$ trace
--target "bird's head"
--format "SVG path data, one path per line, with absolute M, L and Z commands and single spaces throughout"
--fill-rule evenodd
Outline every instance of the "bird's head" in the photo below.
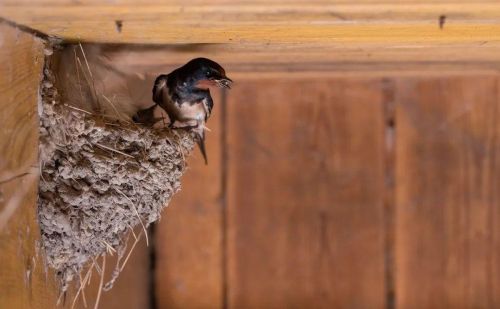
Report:
M 188 62 L 187 64 L 180 68 L 184 76 L 191 80 L 193 85 L 198 88 L 207 88 L 210 86 L 216 86 L 222 88 L 230 88 L 232 80 L 226 76 L 225 70 L 217 63 L 209 59 L 205 58 L 197 58 Z

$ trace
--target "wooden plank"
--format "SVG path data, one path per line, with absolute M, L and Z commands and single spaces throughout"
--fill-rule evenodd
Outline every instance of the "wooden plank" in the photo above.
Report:
M 0 284 L 0 308 L 54 308 L 58 294 L 52 273 L 46 269 L 40 248 L 40 238 L 36 215 L 36 202 L 38 183 L 38 128 L 37 109 L 38 91 L 44 59 L 42 41 L 0 22 L 0 122 L 1 126 L 0 135 Z
M 182 191 L 175 196 L 169 206 L 164 212 L 162 219 L 157 227 L 155 235 L 156 262 L 155 267 L 155 290 L 156 304 L 158 308 L 222 308 L 223 299 L 222 246 L 222 214 L 221 210 L 222 200 L 221 173 L 221 139 L 222 129 L 220 123 L 221 119 L 222 101 L 220 92 L 212 93 L 215 105 L 212 115 L 208 122 L 208 126 L 211 130 L 207 136 L 207 143 L 208 165 L 205 165 L 202 157 L 198 149 L 194 150 L 194 156 L 189 159 L 189 169 L 182 179 Z
M 182 0 L 115 0 L 111 3 L 107 1 L 99 0 L 79 0 L 76 4 L 74 0 L 37 0 L 37 4 L 61 6 L 76 5 L 107 5 L 111 4 L 118 5 L 130 5 L 134 4 L 143 5 L 186 5 L 186 2 Z M 301 0 L 289 0 L 287 3 L 298 5 L 311 4 L 324 5 L 355 4 L 399 4 L 403 3 L 412 5 L 417 2 L 414 0 L 331 0 L 311 0 L 307 1 Z M 283 5 L 283 0 L 190 0 L 188 5 L 233 5 L 233 6 L 262 4 L 275 5 Z M 491 0 L 440 0 L 439 3 L 444 4 L 488 4 L 495 2 Z M 5 5 L 18 5 L 29 6 L 33 5 L 33 0 L 2 0 L 1 3 Z M 436 4 L 436 0 L 419 0 L 417 4 Z
M 230 308 L 385 308 L 383 199 L 384 179 L 384 113 L 381 81 L 377 79 L 349 78 L 310 78 L 301 80 L 275 80 L 245 81 L 236 85 L 228 98 L 227 134 L 228 138 L 227 215 L 228 304 Z
M 497 162 L 500 128 L 498 124 L 500 97 L 498 77 L 478 75 L 467 77 L 404 78 L 396 83 L 397 120 L 396 163 L 396 276 L 397 292 L 396 296 L 398 308 L 496 308 L 500 306 L 499 237 L 498 225 L 500 196 L 497 184 L 500 176 L 500 168 Z
M 132 21 L 148 21 L 150 17 L 158 17 L 162 16 L 173 25 L 193 25 L 202 22 L 208 25 L 237 25 L 260 22 L 264 25 L 269 24 L 303 24 L 311 22 L 330 24 L 349 21 L 365 22 L 369 21 L 376 22 L 386 21 L 394 24 L 429 21 L 436 21 L 440 15 L 445 15 L 453 21 L 473 21 L 484 22 L 490 19 L 498 18 L 500 14 L 500 4 L 493 2 L 482 2 L 471 1 L 458 5 L 454 3 L 413 3 L 409 4 L 395 3 L 361 4 L 362 3 L 341 4 L 310 3 L 294 4 L 271 3 L 249 5 L 236 3 L 204 5 L 186 4 L 181 5 L 169 4 L 137 5 L 124 5 L 110 4 L 103 1 L 98 4 L 91 4 L 55 5 L 34 3 L 28 6 L 22 6 L 14 4 L 3 4 L 7 16 L 16 17 L 32 22 L 40 22 L 44 16 L 53 22 L 68 20 L 67 14 L 74 15 L 77 9 L 80 13 L 77 20 L 100 21 L 113 18 L 128 17 Z M 12 8 L 18 8 L 16 13 Z
M 258 79 L 263 74 L 285 73 L 285 75 L 307 72 L 334 74 L 385 74 L 390 71 L 400 73 L 422 71 L 427 73 L 452 71 L 465 73 L 472 70 L 495 71 L 500 70 L 500 44 L 479 42 L 471 45 L 459 44 L 440 46 L 424 45 L 420 43 L 415 43 L 392 46 L 381 44 L 358 44 L 322 43 L 300 44 L 272 44 L 268 45 L 256 44 L 194 44 L 178 46 L 143 46 L 117 45 L 101 47 L 100 52 L 109 63 L 120 64 L 120 69 L 131 75 L 141 71 L 154 72 L 164 72 L 169 71 L 196 57 L 207 57 L 215 60 L 224 65 L 227 71 L 238 75 L 238 79 L 251 77 L 253 73 Z M 95 46 L 89 43 L 89 47 Z
M 258 43 L 262 44 L 277 43 L 311 43 L 315 42 L 362 43 L 383 43 L 389 46 L 402 43 L 464 43 L 471 44 L 487 41 L 500 42 L 500 4 L 493 2 L 480 2 L 468 1 L 459 3 L 381 3 L 329 4 L 321 3 L 284 5 L 275 3 L 255 4 L 186 4 L 142 5 L 133 4 L 111 5 L 103 2 L 97 3 L 66 5 L 49 4 L 17 5 L 10 2 L 2 6 L 1 17 L 50 35 L 57 36 L 73 42 L 78 41 L 124 43 L 153 43 L 157 44 L 188 43 Z M 441 15 L 446 16 L 444 27 L 440 27 L 439 21 Z M 118 19 L 123 26 L 117 28 Z

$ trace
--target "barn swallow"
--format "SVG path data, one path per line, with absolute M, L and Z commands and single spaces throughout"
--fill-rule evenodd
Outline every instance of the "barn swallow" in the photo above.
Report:
M 170 120 L 169 127 L 173 129 L 185 129 L 195 133 L 197 143 L 204 158 L 206 165 L 208 161 L 205 148 L 205 125 L 211 113 L 214 104 L 209 89 L 210 86 L 216 86 L 222 88 L 230 88 L 232 80 L 227 77 L 224 69 L 218 63 L 206 58 L 196 58 L 179 68 L 166 75 L 161 75 L 156 78 L 153 89 L 153 100 L 156 104 L 152 107 L 138 113 L 139 118 L 148 118 L 147 115 L 153 115 L 153 110 L 157 104 L 168 114 Z

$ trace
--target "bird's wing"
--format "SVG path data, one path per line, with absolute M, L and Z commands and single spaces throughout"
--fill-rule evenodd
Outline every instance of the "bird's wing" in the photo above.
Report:
M 168 76 L 166 75 L 161 75 L 156 78 L 153 89 L 152 91 L 153 95 L 152 97 L 154 102 L 161 105 L 163 98 L 162 92 L 167 90 L 167 82 Z
M 207 120 L 210 115 L 214 105 L 213 100 L 209 94 L 205 99 L 202 100 L 203 105 L 205 110 L 205 121 L 207 121 Z

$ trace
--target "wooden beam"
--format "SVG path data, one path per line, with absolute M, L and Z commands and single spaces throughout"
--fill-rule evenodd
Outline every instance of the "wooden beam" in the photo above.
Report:
M 76 4 L 66 1 L 49 1 L 43 4 L 19 5 L 10 1 L 3 4 L 0 15 L 4 18 L 48 34 L 72 41 L 86 41 L 108 43 L 144 43 L 161 44 L 184 43 L 314 43 L 372 43 L 377 42 L 389 45 L 413 42 L 428 43 L 470 43 L 500 41 L 500 3 L 464 1 L 457 3 L 379 3 L 375 1 L 362 1 L 352 4 L 345 3 L 328 5 L 321 1 L 304 4 L 281 5 L 276 1 L 251 5 L 246 2 L 186 5 L 173 3 L 160 5 L 156 1 L 148 5 L 119 4 L 112 5 L 95 2 Z M 445 16 L 444 23 L 440 26 L 440 16 Z M 120 21 L 122 26 L 117 28 L 116 21 Z
M 36 0 L 37 4 L 44 5 L 64 6 L 71 5 L 80 5 L 85 6 L 94 5 L 142 5 L 186 5 L 186 1 L 182 0 L 115 0 L 111 1 L 95 0 Z M 231 5 L 235 6 L 242 5 L 283 5 L 283 0 L 190 0 L 188 5 Z M 355 0 L 355 4 L 415 4 L 416 1 L 419 4 L 435 4 L 436 0 Z M 330 5 L 353 4 L 354 0 L 288 0 L 287 3 L 297 5 L 311 4 L 322 5 Z M 480 0 L 476 1 L 468 0 L 440 0 L 439 3 L 444 4 L 462 4 L 473 3 L 482 4 L 495 3 L 495 0 Z M 7 5 L 18 5 L 33 6 L 33 0 L 2 0 L 1 3 Z
M 118 53 L 121 58 L 127 55 L 122 50 L 148 52 L 134 61 L 138 68 L 175 67 L 196 56 L 215 58 L 236 72 L 283 72 L 312 71 L 345 72 L 408 71 L 430 67 L 442 72 L 450 62 L 464 69 L 498 70 L 500 61 L 500 2 L 460 0 L 435 3 L 426 0 L 416 3 L 409 1 L 395 1 L 357 0 L 354 4 L 344 0 L 331 3 L 320 0 L 313 0 L 306 4 L 296 0 L 287 6 L 276 0 L 250 2 L 245 0 L 233 1 L 220 0 L 210 3 L 205 0 L 196 0 L 188 5 L 177 1 L 144 0 L 140 4 L 127 0 L 117 1 L 114 5 L 97 0 L 83 0 L 76 4 L 68 0 L 47 0 L 33 4 L 26 1 L 0 0 L 0 16 L 43 33 L 62 38 L 68 42 L 88 42 L 126 44 Z M 147 49 L 142 44 L 151 44 Z
M 38 189 L 38 124 L 37 111 L 38 91 L 44 60 L 42 41 L 0 22 L 0 122 L 1 126 L 0 135 L 0 284 L 0 308 L 55 308 L 58 292 L 53 275 L 47 270 L 40 247 L 40 237 L 36 214 L 36 201 Z
M 38 159 L 38 133 L 39 129 L 37 113 L 38 91 L 44 62 L 43 41 L 4 23 L 0 22 L 0 192 L 0 308 L 38 308 L 42 309 L 55 308 L 59 294 L 59 289 L 55 275 L 46 265 L 41 247 L 36 202 L 38 191 L 39 166 Z M 147 308 L 149 304 L 149 253 L 143 240 L 137 247 L 132 257 L 111 291 L 101 296 L 101 308 Z M 88 302 L 93 306 L 100 283 L 97 275 L 86 290 Z M 75 295 L 75 290 L 73 286 L 66 296 L 65 303 L 69 309 Z M 110 278 L 113 267 L 109 267 L 105 279 Z M 114 260 L 109 258 L 110 265 L 114 265 Z M 82 302 L 76 308 L 83 308 Z

